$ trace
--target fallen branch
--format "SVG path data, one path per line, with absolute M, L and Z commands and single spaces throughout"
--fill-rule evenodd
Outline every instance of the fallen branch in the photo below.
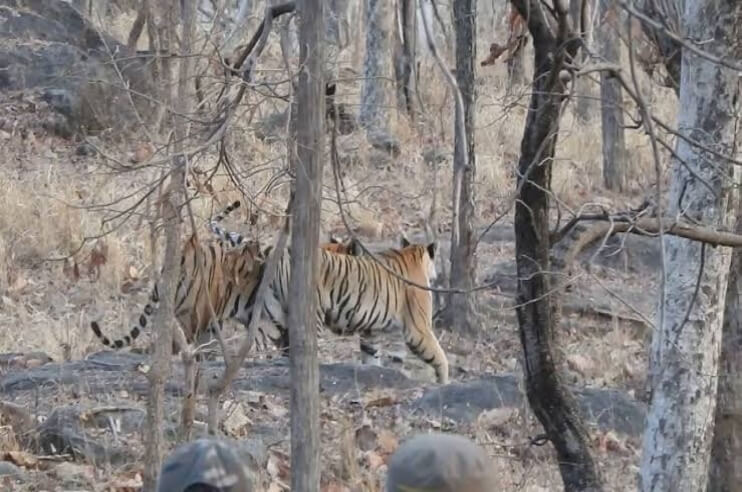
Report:
M 578 222 L 591 221 L 601 222 L 583 233 L 575 244 L 579 243 L 585 246 L 609 233 L 612 235 L 616 233 L 630 233 L 647 236 L 655 236 L 661 233 L 701 242 L 715 246 L 742 247 L 742 235 L 730 232 L 716 230 L 705 227 L 678 221 L 663 223 L 663 227 L 660 232 L 660 220 L 651 217 L 634 219 L 626 216 L 590 215 L 572 219 L 564 228 L 552 235 L 553 244 L 564 238 L 567 234 Z

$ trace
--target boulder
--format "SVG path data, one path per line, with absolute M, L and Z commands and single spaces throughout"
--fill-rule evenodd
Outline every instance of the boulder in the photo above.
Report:
M 112 37 L 98 31 L 83 15 L 67 2 L 60 0 L 0 0 L 0 90 L 6 92 L 21 91 L 38 93 L 47 104 L 64 117 L 74 132 L 95 133 L 108 129 L 119 131 L 138 123 L 137 113 L 146 120 L 153 113 L 149 99 L 136 94 L 152 95 L 154 87 L 147 58 L 140 56 Z

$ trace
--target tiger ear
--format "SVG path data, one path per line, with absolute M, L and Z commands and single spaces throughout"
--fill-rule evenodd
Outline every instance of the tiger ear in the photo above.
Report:
M 429 255 L 431 259 L 434 259 L 437 246 L 436 242 L 432 242 L 428 244 L 426 248 Z
M 330 236 L 329 241 L 332 244 L 340 244 L 341 242 L 338 238 L 334 236 Z
M 401 245 L 403 249 L 411 244 L 409 240 L 403 235 L 401 237 Z

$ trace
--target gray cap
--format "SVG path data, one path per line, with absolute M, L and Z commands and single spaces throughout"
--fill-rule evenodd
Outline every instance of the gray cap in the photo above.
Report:
M 435 433 L 416 436 L 402 444 L 389 461 L 386 492 L 489 492 L 496 490 L 496 486 L 492 463 L 482 448 L 467 438 L 459 435 Z
M 191 485 L 200 484 L 212 486 L 226 492 L 248 492 L 252 490 L 250 477 L 251 473 L 243 464 L 237 454 L 229 443 L 214 439 L 199 439 L 182 445 L 170 454 L 163 464 L 158 481 L 158 492 L 181 492 Z

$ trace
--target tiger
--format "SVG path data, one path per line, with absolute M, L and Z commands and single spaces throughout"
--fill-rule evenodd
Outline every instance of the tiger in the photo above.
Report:
M 353 244 L 346 245 L 353 254 L 342 254 L 320 247 L 316 295 L 316 327 L 319 332 L 325 325 L 336 334 L 346 335 L 360 333 L 362 347 L 366 336 L 395 326 L 401 328 L 405 342 L 410 351 L 433 368 L 439 383 L 446 384 L 449 379 L 449 363 L 432 328 L 432 293 L 409 284 L 402 278 L 427 287 L 436 278 L 435 259 L 436 243 L 412 244 L 402 236 L 400 249 L 390 249 L 375 254 L 379 261 L 369 256 L 359 256 Z M 288 348 L 287 318 L 290 301 L 288 297 L 290 273 L 290 247 L 280 255 L 275 275 L 269 287 L 269 293 L 263 303 L 263 308 L 277 330 L 258 328 L 258 346 L 275 345 L 285 354 Z M 243 238 L 237 233 L 225 231 L 216 223 L 212 229 L 220 237 L 231 237 L 238 245 Z M 273 247 L 268 247 L 262 254 L 267 257 Z M 382 264 L 400 276 L 389 273 Z
M 199 340 L 211 330 L 220 329 L 223 321 L 227 319 L 234 319 L 246 326 L 249 322 L 255 301 L 254 296 L 263 274 L 264 260 L 259 241 L 243 241 L 238 248 L 229 248 L 222 242 L 200 242 L 194 232 L 185 242 L 181 252 L 179 275 L 174 300 L 175 316 L 183 330 L 188 344 Z M 119 349 L 132 345 L 148 324 L 150 316 L 158 308 L 160 297 L 156 282 L 136 324 L 121 338 L 112 340 L 103 334 L 100 324 L 96 321 L 91 322 L 91 329 L 104 346 Z M 216 319 L 211 319 L 212 308 Z
M 228 231 L 218 224 L 241 205 L 239 201 L 235 201 L 227 207 L 209 223 L 209 229 L 218 239 L 221 242 L 227 243 L 231 247 L 235 247 L 247 239 L 238 232 Z M 352 238 L 344 241 L 331 234 L 328 242 L 320 243 L 320 248 L 338 254 L 346 254 L 354 256 L 361 256 L 363 252 L 358 239 Z M 381 365 L 381 352 L 373 344 L 366 333 L 361 333 L 360 340 L 360 350 L 364 363 L 376 365 Z

